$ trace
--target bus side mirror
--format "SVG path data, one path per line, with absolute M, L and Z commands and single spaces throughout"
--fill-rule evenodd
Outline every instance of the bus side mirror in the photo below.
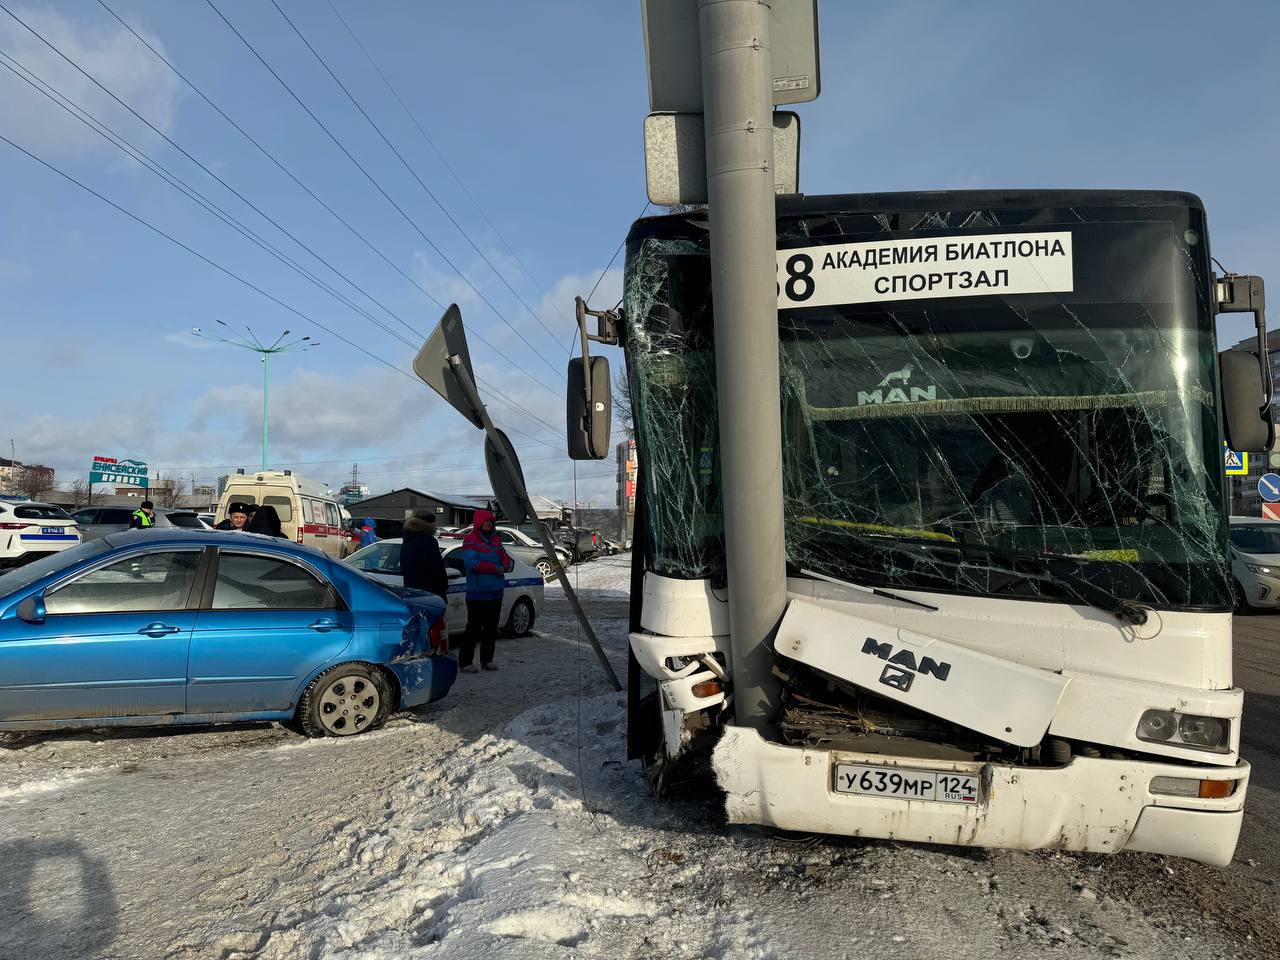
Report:
M 1269 452 L 1274 445 L 1275 431 L 1272 404 L 1273 392 L 1265 315 L 1265 286 L 1262 277 L 1228 273 L 1213 278 L 1217 313 L 1251 313 L 1254 317 L 1257 341 L 1257 352 L 1225 351 L 1220 354 L 1220 369 L 1222 385 L 1224 434 L 1229 450 Z
M 611 383 L 609 363 L 606 358 L 597 356 L 585 358 L 575 357 L 569 361 L 566 411 L 568 454 L 573 460 L 599 460 L 607 457 L 611 428 Z
M 1239 451 L 1266 452 L 1272 449 L 1275 431 L 1271 406 L 1266 403 L 1267 395 L 1263 363 L 1256 353 L 1239 350 L 1228 350 L 1220 353 L 1224 432 L 1228 448 Z

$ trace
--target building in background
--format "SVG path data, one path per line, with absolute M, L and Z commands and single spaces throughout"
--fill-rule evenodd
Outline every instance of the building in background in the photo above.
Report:
M 636 441 L 629 439 L 616 444 L 617 481 L 616 504 L 620 514 L 620 533 L 625 543 L 629 544 L 633 538 L 638 466 Z

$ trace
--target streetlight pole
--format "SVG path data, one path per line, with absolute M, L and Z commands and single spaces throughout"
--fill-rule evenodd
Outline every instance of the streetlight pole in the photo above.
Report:
M 265 471 L 268 465 L 269 381 L 269 363 L 271 355 L 308 350 L 320 345 L 307 336 L 287 341 L 291 331 L 286 330 L 269 346 L 265 344 L 246 325 L 244 334 L 220 320 L 215 322 L 231 331 L 231 336 L 212 336 L 197 327 L 192 328 L 192 335 L 254 352 L 260 356 L 263 369 L 262 461 L 261 469 Z

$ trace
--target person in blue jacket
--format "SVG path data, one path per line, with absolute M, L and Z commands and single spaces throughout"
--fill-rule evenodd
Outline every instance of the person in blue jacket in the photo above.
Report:
M 361 527 L 359 528 L 360 544 L 362 548 L 370 545 L 378 541 L 376 530 L 376 522 L 374 518 L 368 517 L 363 519 Z
M 496 533 L 494 515 L 486 510 L 480 509 L 475 512 L 472 529 L 464 539 L 461 553 L 467 575 L 466 586 L 467 628 L 460 650 L 459 661 L 462 670 L 469 673 L 478 672 L 473 662 L 476 645 L 480 645 L 480 663 L 484 670 L 498 670 L 493 662 L 505 584 L 505 573 L 513 569 L 514 561 L 506 551 Z

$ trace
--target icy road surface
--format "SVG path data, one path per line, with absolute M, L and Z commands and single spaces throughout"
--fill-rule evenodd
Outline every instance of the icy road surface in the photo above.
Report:
M 272 726 L 49 738 L 0 755 L 0 958 L 194 958 L 220 960 L 603 957 L 781 958 L 1188 957 L 1274 956 L 1280 939 L 1276 804 L 1280 767 L 1280 619 L 1246 618 L 1237 625 L 1237 678 L 1251 693 L 1244 743 L 1255 765 L 1245 837 L 1234 865 L 1224 871 L 1146 855 L 1103 857 L 965 850 L 770 834 L 723 825 L 712 801 L 653 802 L 637 765 L 626 763 L 621 697 L 604 692 L 593 654 L 580 646 L 560 590 L 551 587 L 537 637 L 499 644 L 500 673 L 462 676 L 447 700 L 417 716 L 398 716 L 383 730 L 351 740 L 310 741 Z M 621 675 L 624 671 L 627 557 L 576 567 L 585 601 Z

